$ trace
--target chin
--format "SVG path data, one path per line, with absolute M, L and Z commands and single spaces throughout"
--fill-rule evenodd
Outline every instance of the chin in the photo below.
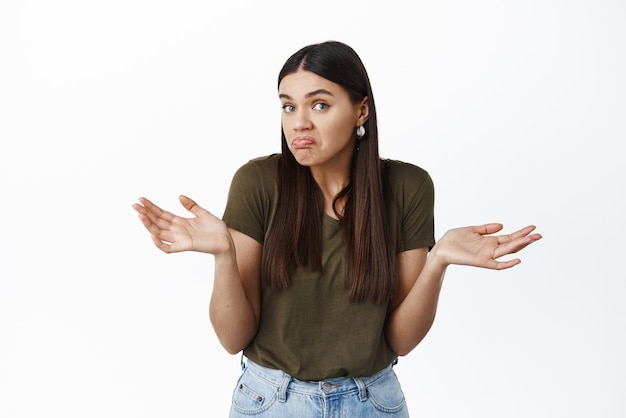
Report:
M 293 153 L 292 151 L 292 154 L 294 158 L 299 165 L 304 166 L 311 167 L 314 163 L 314 158 L 310 155 L 301 155 L 304 153 L 297 153 L 299 152 Z
M 296 162 L 300 165 L 306 167 L 310 167 L 314 165 L 313 161 L 309 158 L 302 159 L 296 158 Z

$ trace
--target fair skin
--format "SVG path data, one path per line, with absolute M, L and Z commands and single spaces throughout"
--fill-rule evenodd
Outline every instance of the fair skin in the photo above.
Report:
M 332 202 L 335 196 L 348 185 L 350 164 L 355 146 L 355 127 L 364 124 L 369 114 L 367 98 L 356 104 L 351 102 L 348 95 L 342 87 L 309 71 L 299 71 L 283 78 L 279 87 L 279 96 L 283 110 L 282 125 L 289 149 L 299 164 L 310 168 L 313 177 L 320 187 L 325 198 L 325 210 L 327 214 L 334 217 Z
M 163 210 L 143 197 L 133 206 L 157 247 L 164 252 L 197 251 L 215 255 L 215 274 L 210 306 L 211 322 L 222 345 L 231 355 L 240 352 L 252 341 L 258 329 L 261 309 L 260 269 L 262 249 L 261 244 L 248 236 L 227 227 L 224 222 L 185 196 L 180 196 L 180 202 L 194 217 L 184 218 Z M 399 290 L 390 304 L 385 332 L 391 348 L 399 355 L 406 355 L 425 337 L 433 323 L 443 279 L 448 266 L 452 264 L 473 266 L 499 270 L 513 267 L 521 261 L 517 258 L 499 262 L 501 257 L 515 253 L 542 237 L 534 232 L 535 226 L 528 226 L 508 235 L 493 235 L 503 228 L 499 223 L 453 229 L 446 232 L 429 253 L 426 248 L 405 251 L 397 255 Z M 332 202 L 337 193 L 348 184 L 350 164 L 355 146 L 355 128 L 367 120 L 369 110 L 366 99 L 356 104 L 351 102 L 342 87 L 307 71 L 299 71 L 283 78 L 279 88 L 279 95 L 283 108 L 282 126 L 289 148 L 300 164 L 309 167 L 325 198 L 325 212 L 333 217 Z

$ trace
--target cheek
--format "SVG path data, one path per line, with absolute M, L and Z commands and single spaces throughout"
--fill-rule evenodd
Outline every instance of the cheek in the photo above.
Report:
M 281 121 L 281 128 L 283 135 L 287 138 L 289 137 L 288 133 L 290 132 L 290 126 L 288 122 L 287 123 L 284 119 L 282 120 Z
M 353 130 L 355 121 L 348 115 L 342 115 L 342 117 L 335 119 L 333 123 L 331 128 L 333 132 L 334 132 L 342 137 L 351 137 Z

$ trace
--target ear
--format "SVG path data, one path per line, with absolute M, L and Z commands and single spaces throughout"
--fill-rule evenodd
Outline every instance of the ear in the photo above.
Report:
M 369 114 L 369 101 L 367 96 L 357 105 L 358 113 L 358 118 L 356 124 L 356 126 L 360 126 L 366 124 L 364 123 L 368 120 Z

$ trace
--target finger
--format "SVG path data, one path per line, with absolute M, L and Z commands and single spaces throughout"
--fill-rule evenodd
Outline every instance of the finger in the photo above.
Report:
M 161 232 L 161 228 L 146 214 L 140 214 L 139 217 L 144 226 L 149 232 L 152 235 L 159 235 Z
M 154 207 L 159 208 L 155 204 L 148 199 L 144 197 L 139 197 L 139 199 L 138 199 L 141 205 L 142 205 L 148 210 L 152 210 L 150 209 Z
M 155 225 L 158 229 L 163 230 L 170 229 L 172 224 L 176 217 L 176 215 L 162 209 L 145 198 L 140 198 L 140 200 L 144 205 L 144 210 L 137 210 L 151 221 L 152 225 Z M 150 230 L 154 233 L 156 231 Z
M 512 239 L 517 239 L 517 238 L 529 235 L 529 234 L 537 228 L 533 225 L 529 225 L 511 234 Z
M 171 246 L 169 243 L 162 241 L 159 237 L 155 235 L 151 235 L 151 238 L 156 247 L 160 249 L 162 251 L 166 253 L 170 253 L 171 251 Z
M 153 220 L 157 218 L 161 218 L 170 221 L 176 216 L 169 212 L 162 209 L 147 198 L 142 197 L 138 199 L 144 206 L 147 210 Z
M 150 221 L 155 222 L 158 217 L 158 214 L 162 211 L 158 206 L 154 205 L 151 201 L 145 198 L 141 197 L 139 198 L 140 204 L 132 205 L 139 213 L 150 219 Z
M 165 242 L 171 244 L 176 242 L 177 240 L 177 235 L 176 233 L 171 231 L 172 230 L 161 230 L 156 234 L 152 234 L 157 236 L 160 241 Z
M 172 227 L 172 223 L 161 218 L 156 218 L 153 213 L 150 212 L 146 213 L 140 213 L 139 217 L 145 228 L 149 231 L 151 235 L 158 236 L 162 238 L 166 235 L 171 236 L 170 231 Z
M 499 260 L 501 261 L 496 260 L 496 257 L 492 257 L 477 263 L 476 266 L 489 269 L 496 270 L 501 270 L 509 268 L 518 264 L 522 261 L 518 258 L 510 260 Z
M 142 205 L 138 204 L 133 204 L 132 206 L 133 208 L 138 214 L 139 219 L 141 220 L 143 224 L 147 227 L 146 221 L 151 222 L 147 214 L 147 210 Z
M 523 236 L 512 241 L 507 242 L 496 247 L 494 251 L 494 259 L 501 257 L 508 254 L 512 254 L 520 251 L 529 245 L 533 243 L 542 238 L 540 234 L 531 234 L 533 235 Z
M 142 222 L 147 229 L 153 234 L 157 234 L 160 229 L 163 229 L 159 225 L 160 219 L 154 213 L 149 211 L 140 212 L 139 217 Z
M 520 259 L 517 258 L 515 259 L 503 261 L 497 261 L 496 260 L 494 269 L 497 270 L 502 270 L 510 268 L 521 263 Z
M 143 225 L 148 229 L 152 225 L 152 221 L 151 220 L 147 215 L 148 214 L 142 213 L 140 212 L 138 216 Z
M 138 203 L 136 203 L 132 205 L 132 208 L 137 212 L 141 214 L 146 212 L 146 208 L 140 204 Z
M 474 227 L 474 230 L 480 234 L 481 235 L 489 235 L 495 233 L 499 231 L 503 228 L 503 225 L 499 223 L 490 223 L 486 224 Z
M 197 203 L 192 199 L 184 195 L 180 195 L 179 198 L 180 203 L 185 207 L 185 209 L 192 213 L 196 216 L 199 216 L 200 212 L 204 210 L 201 206 L 197 205 Z
M 498 239 L 498 244 L 503 244 L 511 242 L 520 238 L 528 236 L 532 231 L 537 228 L 533 225 L 529 225 L 511 234 L 502 235 L 497 237 Z

